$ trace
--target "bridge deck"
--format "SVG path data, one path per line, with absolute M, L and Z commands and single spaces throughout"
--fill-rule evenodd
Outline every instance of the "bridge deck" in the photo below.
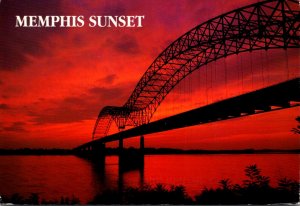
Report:
M 291 80 L 248 93 L 221 101 L 195 109 L 172 116 L 143 125 L 130 129 L 98 139 L 92 141 L 75 148 L 75 150 L 83 149 L 95 143 L 104 143 L 127 138 L 164 131 L 191 126 L 201 124 L 224 120 L 244 116 L 251 115 L 263 112 L 267 112 L 299 105 L 299 103 L 292 105 L 290 103 L 291 101 L 300 102 L 300 78 L 296 78 Z

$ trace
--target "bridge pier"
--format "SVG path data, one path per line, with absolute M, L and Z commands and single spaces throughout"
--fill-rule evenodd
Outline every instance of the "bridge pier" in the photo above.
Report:
M 124 146 L 123 143 L 123 139 L 119 139 L 119 146 L 118 151 L 119 149 L 119 155 L 121 155 L 124 150 L 123 151 Z
M 140 150 L 143 154 L 144 152 L 144 137 L 142 134 L 140 137 Z
M 140 148 L 138 149 L 134 149 L 130 148 L 125 150 L 123 144 L 123 139 L 119 139 L 119 163 L 119 168 L 120 172 L 123 172 L 128 171 L 134 169 L 143 169 L 144 165 L 144 136 L 140 136 Z
M 105 152 L 106 154 L 105 148 L 105 144 L 100 142 L 94 142 L 91 144 L 87 145 L 84 147 L 74 150 L 74 153 L 78 156 L 92 161 L 96 163 L 104 168 L 105 160 Z
M 92 159 L 93 159 L 98 162 L 102 162 L 105 163 L 105 144 L 103 143 L 99 143 L 95 142 L 92 146 L 90 146 L 91 151 L 91 155 Z

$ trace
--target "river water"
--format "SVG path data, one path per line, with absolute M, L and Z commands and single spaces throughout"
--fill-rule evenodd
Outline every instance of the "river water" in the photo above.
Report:
M 181 185 L 185 186 L 188 193 L 192 197 L 197 194 L 199 194 L 204 187 L 217 187 L 220 180 L 228 178 L 234 183 L 242 183 L 242 180 L 246 179 L 244 172 L 245 167 L 254 163 L 262 170 L 262 175 L 271 177 L 271 185 L 276 186 L 279 178 L 287 177 L 299 181 L 299 154 L 248 154 L 222 155 L 218 154 L 214 155 L 183 155 L 146 155 L 144 159 L 144 168 L 124 172 L 120 172 L 118 168 L 118 156 L 107 156 L 105 162 L 105 167 L 101 167 L 87 160 L 74 156 L 0 156 L 0 195 L 10 195 L 17 193 L 27 197 L 32 193 L 38 193 L 41 198 L 50 199 L 60 199 L 61 196 L 68 197 L 74 196 L 79 198 L 82 203 L 86 203 L 90 200 L 98 193 L 106 189 L 117 189 L 120 187 L 127 187 L 131 186 L 138 187 L 144 184 L 154 185 L 158 183 L 161 183 L 167 186 L 174 185 Z

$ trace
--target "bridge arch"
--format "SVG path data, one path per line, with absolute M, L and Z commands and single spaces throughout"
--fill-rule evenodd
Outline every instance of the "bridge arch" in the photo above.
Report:
M 127 101 L 122 107 L 115 107 L 109 106 L 102 109 L 99 114 L 93 132 L 93 138 L 106 136 L 113 120 L 116 123 L 119 129 L 123 129 L 127 126 L 136 126 L 148 123 L 158 107 L 170 91 L 182 80 L 194 71 L 212 62 L 230 55 L 257 50 L 263 50 L 283 48 L 300 48 L 300 13 L 298 1 L 292 0 L 268 0 L 237 9 L 226 13 L 209 20 L 197 26 L 181 36 L 166 48 L 154 61 L 145 72 Z

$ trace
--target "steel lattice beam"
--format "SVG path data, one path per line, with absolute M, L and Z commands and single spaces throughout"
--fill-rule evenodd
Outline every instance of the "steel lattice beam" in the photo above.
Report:
M 209 63 L 233 54 L 255 50 L 285 48 L 300 48 L 300 13 L 298 1 L 292 0 L 268 0 L 237 9 L 209 20 L 197 26 L 180 37 L 165 49 L 155 60 L 146 71 L 142 77 L 131 95 L 123 107 L 105 107 L 101 110 L 95 125 L 93 134 L 93 138 L 106 136 L 111 124 L 112 120 L 116 122 L 117 126 L 122 129 L 129 125 L 133 126 L 137 126 L 148 123 L 158 107 L 170 91 L 183 79 L 194 71 Z

